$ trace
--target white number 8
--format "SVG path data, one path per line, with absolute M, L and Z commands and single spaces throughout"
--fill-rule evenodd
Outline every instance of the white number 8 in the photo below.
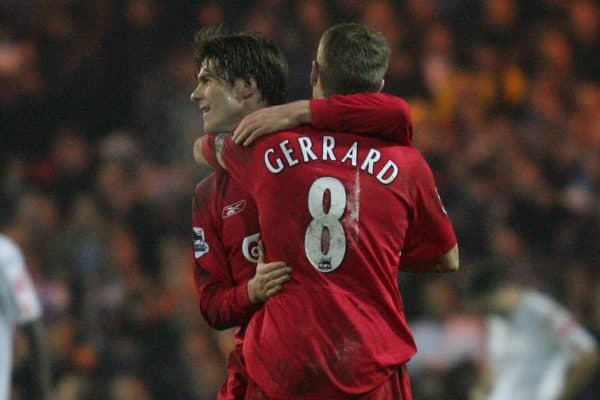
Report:
M 340 221 L 346 208 L 346 191 L 341 181 L 332 177 L 322 177 L 313 182 L 308 193 L 308 209 L 313 219 L 308 226 L 305 235 L 305 250 L 307 258 L 315 268 L 322 272 L 331 272 L 340 266 L 345 256 L 347 243 L 344 230 Z M 329 237 L 328 248 L 323 248 L 323 237 L 326 229 Z M 330 195 L 329 208 L 326 212 L 324 203 L 327 190 Z

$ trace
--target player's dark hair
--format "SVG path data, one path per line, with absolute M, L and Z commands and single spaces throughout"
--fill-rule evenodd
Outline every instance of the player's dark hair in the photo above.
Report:
M 212 27 L 203 29 L 196 33 L 194 40 L 194 49 L 196 66 L 199 71 L 204 62 L 211 61 L 217 76 L 233 85 L 236 80 L 241 79 L 247 81 L 253 77 L 264 99 L 269 105 L 276 105 L 284 103 L 287 99 L 288 65 L 286 58 L 274 42 L 258 34 L 249 34 L 241 33 L 227 34 L 219 27 Z
M 319 64 L 319 77 L 324 94 L 328 96 L 335 94 L 346 94 L 364 92 L 374 92 L 378 90 L 388 68 L 390 56 L 390 49 L 386 40 L 379 32 L 357 23 L 345 23 L 335 25 L 323 33 L 321 40 L 322 59 Z

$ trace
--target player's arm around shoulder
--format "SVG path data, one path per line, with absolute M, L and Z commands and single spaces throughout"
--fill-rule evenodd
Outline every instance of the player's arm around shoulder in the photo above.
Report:
M 306 100 L 300 100 L 291 103 L 263 108 L 252 113 L 243 118 L 233 132 L 233 139 L 235 143 L 239 145 L 248 146 L 255 142 L 260 137 L 276 132 L 284 130 L 291 129 L 303 124 L 308 124 L 312 122 L 310 101 Z

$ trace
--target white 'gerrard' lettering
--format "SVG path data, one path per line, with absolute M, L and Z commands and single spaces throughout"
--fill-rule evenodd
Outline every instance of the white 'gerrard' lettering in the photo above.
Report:
M 363 163 L 360 168 L 364 171 L 368 172 L 369 174 L 373 175 L 374 164 L 378 161 L 379 161 L 381 157 L 381 153 L 378 150 L 374 149 L 370 149 Z
M 352 166 L 356 167 L 357 165 L 358 147 L 358 143 L 354 142 L 345 155 L 342 159 L 341 161 L 343 164 L 348 159 L 352 160 L 351 161 Z
M 337 161 L 337 156 L 341 156 L 340 163 L 346 163 L 350 161 L 351 166 L 356 167 L 360 164 L 359 169 L 375 177 L 381 184 L 388 185 L 395 181 L 399 173 L 398 165 L 393 161 L 388 159 L 385 164 L 381 163 L 382 154 L 378 149 L 370 148 L 365 156 L 361 156 L 359 152 L 359 142 L 353 142 L 347 149 L 344 155 L 339 154 L 336 156 L 335 151 L 336 139 L 331 136 L 323 136 L 322 141 L 322 153 L 318 154 L 313 148 L 313 140 L 309 137 L 304 136 L 296 138 L 300 150 L 290 147 L 290 140 L 286 139 L 279 143 L 279 149 L 271 148 L 266 149 L 264 153 L 264 159 L 265 165 L 269 172 L 276 174 L 280 173 L 287 167 L 291 167 L 300 164 L 300 151 L 302 161 L 306 163 L 319 160 L 319 154 L 321 161 Z M 363 160 L 361 164 L 359 158 Z
M 309 137 L 300 137 L 298 140 L 302 154 L 304 162 L 308 162 L 310 158 L 310 160 L 317 160 L 318 158 L 314 152 L 312 150 L 312 143 Z
M 323 155 L 322 160 L 331 160 L 335 161 L 336 159 L 333 150 L 335 146 L 335 138 L 331 136 L 324 136 L 323 139 Z
M 387 185 L 394 181 L 398 174 L 398 168 L 396 164 L 390 160 L 388 160 L 388 161 L 385 165 L 377 175 L 376 177 L 378 181 L 385 185 Z M 388 177 L 385 177 L 386 173 L 391 169 L 392 171 Z
M 284 140 L 284 141 L 280 143 L 280 147 L 288 164 L 288 166 L 292 166 L 297 164 L 300 162 L 296 159 L 292 158 L 291 154 L 293 153 L 293 149 L 292 149 L 288 147 L 289 143 L 289 140 Z
M 275 158 L 276 166 L 276 167 L 270 162 L 269 157 L 270 154 L 274 154 L 275 152 L 274 148 L 270 148 L 266 150 L 264 154 L 264 158 L 265 164 L 267 168 L 271 173 L 276 174 L 280 173 L 283 170 L 284 166 L 280 158 Z

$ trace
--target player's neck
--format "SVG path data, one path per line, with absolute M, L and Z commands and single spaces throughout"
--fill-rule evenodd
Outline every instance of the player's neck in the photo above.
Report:
M 244 109 L 245 115 L 251 114 L 252 113 L 260 109 L 267 107 L 269 105 L 262 98 L 261 96 L 252 96 L 252 97 L 246 100 L 244 105 Z
M 520 287 L 515 285 L 507 285 L 497 290 L 495 297 L 495 301 L 497 310 L 505 314 L 510 315 L 519 306 L 522 296 L 522 291 Z

